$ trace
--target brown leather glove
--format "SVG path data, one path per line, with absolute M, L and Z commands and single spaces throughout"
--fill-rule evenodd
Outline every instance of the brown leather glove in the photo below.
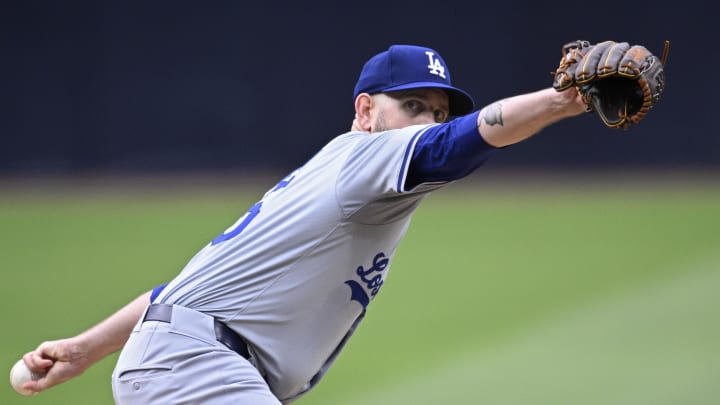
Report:
M 630 125 L 639 123 L 660 98 L 665 86 L 664 67 L 670 42 L 666 41 L 662 61 L 640 45 L 630 45 L 626 42 L 607 41 L 592 45 L 587 41 L 580 40 L 566 44 L 562 50 L 562 58 L 554 76 L 553 87 L 558 91 L 563 91 L 573 86 L 577 88 L 587 105 L 589 112 L 596 111 L 607 127 L 627 129 Z

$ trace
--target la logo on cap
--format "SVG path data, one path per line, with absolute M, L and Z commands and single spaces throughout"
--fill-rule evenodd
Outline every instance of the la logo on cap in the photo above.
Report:
M 446 79 L 445 72 L 445 68 L 438 58 L 434 58 L 435 52 L 427 51 L 424 53 L 428 56 L 429 62 L 428 67 L 431 74 L 439 76 L 444 79 Z

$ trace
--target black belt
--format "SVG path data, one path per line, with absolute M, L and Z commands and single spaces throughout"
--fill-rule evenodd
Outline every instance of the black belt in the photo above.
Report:
M 250 359 L 250 356 L 246 342 L 236 333 L 226 325 L 214 318 L 214 330 L 217 340 L 246 359 Z M 151 304 L 148 308 L 142 321 L 156 321 L 170 323 L 172 319 L 172 305 L 166 304 Z

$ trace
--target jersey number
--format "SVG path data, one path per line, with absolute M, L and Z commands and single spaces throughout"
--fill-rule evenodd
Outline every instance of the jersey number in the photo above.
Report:
M 211 245 L 215 245 L 235 237 L 241 233 L 260 212 L 263 202 L 264 201 L 259 201 L 250 208 L 245 215 L 244 215 L 222 234 L 212 240 Z M 294 178 L 296 176 L 291 175 L 281 181 L 273 188 L 269 194 L 286 187 Z
M 232 238 L 240 234 L 259 213 L 262 206 L 262 200 L 251 207 L 246 214 L 242 217 L 231 227 L 224 233 L 212 240 L 211 245 L 215 245 L 219 243 Z

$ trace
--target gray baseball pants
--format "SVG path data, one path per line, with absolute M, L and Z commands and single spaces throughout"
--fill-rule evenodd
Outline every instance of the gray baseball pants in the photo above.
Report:
M 225 404 L 280 405 L 280 401 L 272 394 L 268 386 L 256 368 L 247 360 L 216 340 L 214 329 L 214 321 L 212 317 L 190 309 L 174 306 L 171 323 L 155 321 L 139 321 L 119 357 L 111 379 L 115 402 L 119 405 L 188 404 L 216 405 Z

